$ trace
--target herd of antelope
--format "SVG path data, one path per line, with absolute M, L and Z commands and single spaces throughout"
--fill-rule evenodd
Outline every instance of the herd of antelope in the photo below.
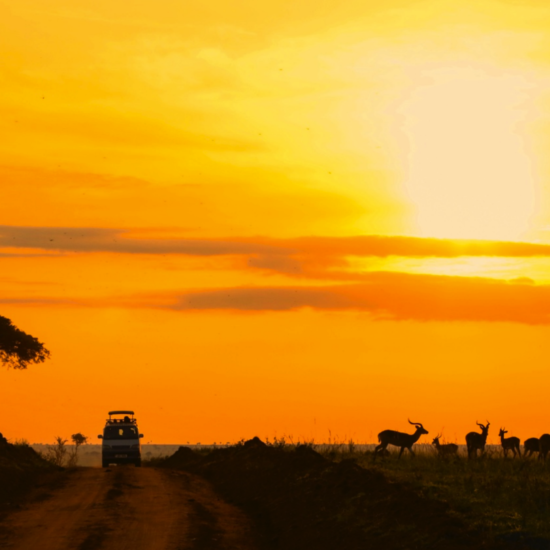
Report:
M 416 426 L 416 431 L 412 434 L 405 433 L 392 430 L 384 430 L 378 434 L 379 445 L 374 449 L 374 459 L 380 454 L 386 454 L 388 444 L 400 448 L 399 459 L 406 448 L 414 456 L 413 446 L 423 434 L 429 434 L 420 423 L 414 423 L 409 420 L 409 424 Z M 485 448 L 490 424 L 488 420 L 486 425 L 476 422 L 481 429 L 481 433 L 471 432 L 466 435 L 467 450 L 469 459 L 477 457 L 478 449 L 483 455 Z M 524 443 L 524 456 L 529 457 L 534 453 L 538 453 L 538 458 L 545 460 L 550 449 L 550 434 L 544 434 L 539 438 L 529 438 Z M 506 438 L 504 434 L 509 433 L 502 427 L 499 433 L 505 458 L 511 450 L 514 457 L 517 455 L 521 457 L 520 444 L 519 438 L 515 437 Z M 458 445 L 452 443 L 448 444 L 440 444 L 440 434 L 434 438 L 432 443 L 440 457 L 458 457 Z

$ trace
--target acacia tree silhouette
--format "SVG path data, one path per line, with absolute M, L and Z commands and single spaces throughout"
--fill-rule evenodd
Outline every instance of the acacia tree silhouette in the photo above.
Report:
M 68 464 L 69 467 L 76 467 L 78 460 L 78 451 L 80 446 L 87 443 L 88 437 L 83 435 L 79 432 L 71 435 L 71 439 L 74 445 L 74 446 L 69 455 L 69 459 Z
M 22 369 L 26 369 L 30 363 L 39 363 L 43 362 L 50 357 L 50 353 L 38 339 L 17 328 L 7 317 L 0 316 L 0 363 L 9 368 Z

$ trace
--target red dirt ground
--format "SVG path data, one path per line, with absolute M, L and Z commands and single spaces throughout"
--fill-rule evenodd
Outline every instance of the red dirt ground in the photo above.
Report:
M 263 535 L 262 544 L 265 549 L 303 550 L 356 550 L 375 549 L 394 550 L 413 549 L 476 550 L 519 549 L 530 548 L 524 542 L 508 543 L 494 541 L 475 532 L 453 515 L 447 503 L 425 498 L 404 485 L 390 482 L 379 472 L 362 468 L 350 459 L 339 463 L 329 461 L 307 446 L 298 446 L 295 450 L 267 446 L 256 438 L 242 445 L 214 450 L 205 456 L 183 447 L 164 462 L 164 467 L 183 469 L 203 476 L 212 482 L 217 491 L 244 509 Z

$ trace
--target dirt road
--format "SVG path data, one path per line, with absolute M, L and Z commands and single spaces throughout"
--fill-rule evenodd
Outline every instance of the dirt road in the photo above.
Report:
M 197 550 L 256 550 L 251 529 L 247 520 L 241 511 L 220 499 L 207 482 L 190 474 L 149 468 L 115 467 L 109 469 L 87 468 L 68 473 L 66 482 L 46 498 L 7 516 L 0 525 L 0 548 L 8 550 Z

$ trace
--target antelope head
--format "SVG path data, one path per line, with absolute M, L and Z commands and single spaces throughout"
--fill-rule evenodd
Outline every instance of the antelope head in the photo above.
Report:
M 482 424 L 476 421 L 476 424 L 480 427 L 482 431 L 482 435 L 487 435 L 490 423 L 487 420 L 487 425 L 485 426 Z
M 419 433 L 422 434 L 428 434 L 428 431 L 424 429 L 421 423 L 415 423 L 410 421 L 410 419 L 408 419 L 409 423 L 412 425 L 416 426 L 417 431 L 421 432 Z
M 499 437 L 504 437 L 505 434 L 509 432 L 503 428 L 501 428 L 499 432 Z
M 440 435 L 438 435 L 433 439 L 432 444 L 436 446 L 438 446 L 440 444 L 439 440 L 442 434 Z

